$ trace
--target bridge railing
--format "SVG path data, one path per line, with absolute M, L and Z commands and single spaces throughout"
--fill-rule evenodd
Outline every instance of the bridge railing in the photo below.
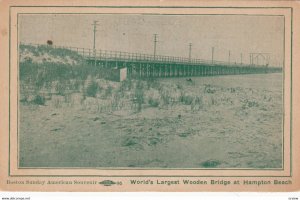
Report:
M 98 51 L 94 52 L 90 49 L 87 53 L 85 50 L 81 51 L 80 48 L 78 53 L 90 59 L 101 60 L 106 60 L 137 61 L 149 61 L 153 62 L 170 63 L 191 64 L 199 65 L 204 64 L 216 65 L 233 66 L 233 65 L 240 66 L 249 66 L 249 64 L 235 63 L 231 63 L 220 61 L 215 61 L 200 59 L 191 59 L 184 57 L 167 56 L 161 55 L 157 55 L 155 56 L 150 54 L 136 53 L 125 52 L 117 51 L 97 50 Z
M 94 60 L 105 60 L 110 61 L 108 60 L 121 61 L 140 61 L 168 63 L 188 64 L 201 65 L 214 65 L 233 66 L 240 67 L 247 66 L 251 66 L 248 64 L 238 63 L 219 61 L 213 60 L 196 59 L 194 58 L 190 59 L 186 57 L 167 56 L 163 55 L 156 55 L 150 54 L 136 53 L 120 51 L 97 50 L 85 48 L 74 47 L 66 46 L 46 45 L 42 44 L 24 43 L 20 43 L 20 45 L 28 45 L 33 46 L 38 48 L 43 47 L 43 48 L 66 49 L 75 52 L 80 55 L 87 59 Z M 264 65 L 251 65 L 257 67 L 267 67 Z

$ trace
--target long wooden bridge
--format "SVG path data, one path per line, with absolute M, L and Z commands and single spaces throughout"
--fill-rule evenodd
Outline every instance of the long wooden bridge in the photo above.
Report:
M 127 68 L 127 75 L 132 78 L 143 77 L 179 77 L 202 76 L 230 75 L 245 74 L 253 74 L 268 73 L 281 72 L 282 68 L 278 67 L 272 67 L 265 65 L 250 65 L 239 63 L 228 63 L 217 61 L 212 61 L 197 59 L 191 59 L 182 57 L 164 56 L 159 55 L 157 56 L 147 54 L 133 53 L 110 51 L 97 51 L 97 52 L 86 55 L 85 58 L 88 63 L 107 68 Z
M 59 46 L 51 46 L 51 48 L 57 48 L 70 50 L 75 52 L 84 58 L 88 64 L 105 68 L 118 69 L 127 68 L 127 77 L 135 78 L 167 77 L 180 77 L 203 76 L 233 75 L 246 74 L 253 74 L 270 73 L 281 72 L 283 68 L 274 66 L 248 64 L 240 63 L 224 62 L 212 60 L 192 59 L 184 57 L 180 57 L 156 55 L 137 53 L 133 53 L 117 51 L 96 50 L 83 48 Z

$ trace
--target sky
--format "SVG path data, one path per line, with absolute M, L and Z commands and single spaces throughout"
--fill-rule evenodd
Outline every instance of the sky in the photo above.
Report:
M 153 45 L 154 34 L 158 34 L 157 50 L 157 54 L 175 56 L 188 57 L 189 53 L 189 43 L 192 43 L 192 58 L 211 60 L 212 54 L 212 47 L 214 47 L 214 60 L 225 61 L 229 61 L 229 50 L 230 52 L 230 62 L 241 62 L 241 53 L 243 63 L 249 63 L 249 52 L 266 53 L 270 53 L 270 65 L 277 66 L 281 66 L 283 62 L 284 40 L 284 18 L 280 16 L 261 16 L 239 15 L 156 15 L 128 14 L 66 14 L 23 14 L 19 16 L 19 42 L 28 43 L 46 44 L 46 40 L 52 40 L 55 45 L 88 48 L 93 48 L 93 28 L 92 24 L 94 20 L 98 21 L 96 36 L 96 49 L 117 51 L 136 52 L 153 54 L 154 44 Z

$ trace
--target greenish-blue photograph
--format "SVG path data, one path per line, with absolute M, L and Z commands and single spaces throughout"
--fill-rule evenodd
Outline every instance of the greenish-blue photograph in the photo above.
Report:
M 283 106 L 285 34 L 284 17 L 273 15 L 185 14 L 90 14 L 79 13 L 27 14 L 18 14 L 18 120 L 18 162 L 20 168 L 89 168 L 114 169 L 283 169 Z

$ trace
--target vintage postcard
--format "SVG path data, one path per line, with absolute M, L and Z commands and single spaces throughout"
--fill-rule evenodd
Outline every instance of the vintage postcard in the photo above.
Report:
M 5 0 L 0 2 L 1 44 L 0 71 L 1 77 L 0 188 L 4 191 L 300 191 L 299 149 L 299 74 L 300 4 L 296 1 L 89 1 L 11 1 Z

